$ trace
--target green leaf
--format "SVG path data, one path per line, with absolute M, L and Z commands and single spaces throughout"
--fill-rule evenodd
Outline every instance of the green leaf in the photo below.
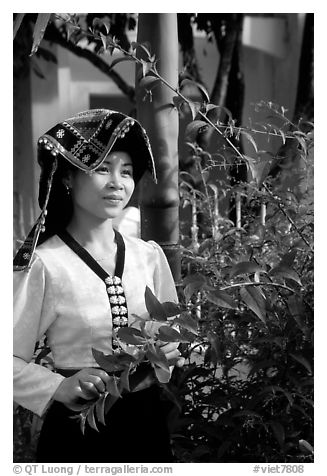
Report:
M 285 442 L 285 430 L 283 426 L 280 422 L 276 421 L 269 421 L 269 424 L 272 429 L 274 435 L 280 446 L 281 447 L 283 447 Z
M 120 376 L 120 386 L 121 390 L 125 390 L 129 392 L 130 392 L 129 376 L 130 372 L 130 368 L 129 368 L 125 370 L 124 370 Z
M 259 265 L 254 262 L 248 261 L 243 261 L 245 262 L 240 262 L 233 266 L 230 271 L 230 278 L 242 274 L 253 274 L 257 272 L 266 272 Z
M 196 281 L 189 283 L 184 289 L 184 293 L 186 301 L 188 303 L 193 295 L 198 293 L 203 287 L 205 283 L 204 281 Z
M 218 290 L 208 292 L 206 295 L 207 299 L 218 306 L 230 309 L 238 309 L 238 306 L 234 299 L 227 293 L 223 291 L 221 291 L 217 289 Z
M 136 42 L 131 42 L 131 47 L 134 51 L 135 50 L 138 48 L 140 48 L 146 53 L 147 59 L 152 60 L 153 60 L 153 58 L 149 50 L 149 43 L 147 42 L 141 43 L 143 44 Z
M 158 335 L 158 339 L 164 342 L 178 342 L 181 340 L 181 336 L 179 332 L 175 329 L 169 326 L 161 326 L 159 329 Z
M 92 22 L 92 25 L 93 29 L 101 29 L 102 26 L 104 26 L 106 30 L 106 34 L 108 35 L 110 30 L 110 21 L 96 17 L 95 17 Z
M 87 422 L 91 428 L 98 432 L 100 432 L 99 431 L 96 424 L 95 417 L 94 413 L 95 407 L 93 404 L 89 409 L 87 415 Z
M 148 286 L 146 286 L 145 295 L 145 300 L 146 308 L 151 318 L 151 319 L 156 320 L 161 322 L 167 320 L 167 317 L 165 309 L 158 299 L 156 297 Z
M 187 140 L 195 141 L 198 135 L 206 131 L 210 127 L 209 124 L 201 120 L 195 120 L 188 124 L 185 130 L 185 135 L 187 138 Z
M 296 361 L 305 367 L 309 374 L 312 375 L 312 369 L 310 364 L 307 359 L 303 357 L 304 356 L 298 354 L 294 354 L 290 353 L 290 356 Z
M 119 398 L 120 396 L 121 398 L 121 394 L 118 388 L 117 381 L 117 377 L 111 376 L 110 376 L 109 380 L 106 385 L 106 391 L 108 392 L 115 397 Z
M 210 100 L 210 98 L 208 93 L 205 87 L 198 82 L 187 78 L 186 78 L 184 79 L 183 79 L 180 86 L 181 88 L 185 86 L 194 86 L 198 88 L 203 94 L 208 103 Z
M 97 349 L 92 348 L 92 353 L 94 358 L 100 367 L 104 370 L 108 372 L 120 371 L 121 370 L 125 368 L 128 363 L 127 359 L 133 359 L 133 357 L 129 356 L 125 357 L 124 361 L 120 360 L 117 355 L 106 355 L 102 352 L 97 350 Z
M 165 354 L 159 347 L 152 344 L 149 344 L 148 348 L 146 351 L 146 356 L 148 359 L 154 366 L 162 368 L 164 370 L 169 370 L 169 364 Z
M 268 393 L 275 395 L 277 393 L 282 393 L 287 399 L 291 407 L 293 405 L 294 401 L 292 396 L 289 392 L 285 390 L 281 387 L 276 385 L 270 385 L 265 387 L 264 388 L 259 394 L 259 396 Z
M 172 98 L 173 103 L 173 107 L 174 107 L 178 110 L 180 110 L 181 106 L 185 103 L 185 100 L 179 96 L 177 95 Z
M 168 383 L 170 379 L 170 373 L 169 364 L 165 354 L 159 347 L 152 344 L 150 344 L 146 353 L 146 356 L 150 362 L 155 372 L 157 378 L 160 383 Z
M 69 23 L 66 25 L 67 37 L 67 41 L 70 41 L 74 43 L 75 44 L 77 43 L 77 39 L 75 37 L 75 40 L 72 36 L 76 31 L 80 30 L 80 27 L 76 25 L 73 25 Z
M 145 90 L 150 91 L 156 86 L 160 83 L 160 79 L 156 77 L 151 75 L 147 75 L 141 79 L 139 83 L 139 87 L 142 88 L 147 89 Z
M 180 328 L 181 342 L 185 342 L 190 343 L 194 342 L 195 338 L 196 340 L 196 335 L 195 335 L 192 330 L 191 332 L 185 328 Z
M 254 159 L 252 157 L 245 155 L 242 156 L 246 159 L 247 166 L 248 166 L 252 176 L 252 180 L 254 180 L 259 188 L 263 185 L 262 184 L 269 173 L 275 161 L 272 157 L 264 158 L 266 157 Z
M 240 130 L 241 134 L 244 135 L 253 146 L 256 152 L 258 152 L 258 150 L 257 145 L 255 141 L 250 133 L 244 130 Z
M 109 393 L 107 393 L 105 399 L 105 415 L 106 415 L 117 401 L 119 397 L 112 395 Z
M 156 377 L 160 383 L 167 383 L 170 381 L 171 373 L 170 375 L 170 370 L 163 369 L 160 367 L 154 366 L 154 370 Z
M 201 104 L 199 102 L 189 101 L 187 103 L 190 109 L 192 117 L 193 122 L 194 121 L 198 113 L 201 108 Z
M 105 425 L 105 404 L 106 394 L 103 394 L 96 403 L 95 406 L 95 411 L 97 419 L 101 424 Z
M 147 73 L 153 72 L 153 64 L 152 62 L 148 62 L 143 60 L 141 60 L 142 66 L 142 73 L 143 77 L 147 76 L 149 74 Z
M 276 267 L 270 270 L 268 274 L 271 276 L 275 276 L 292 280 L 296 282 L 301 286 L 302 286 L 301 280 L 300 279 L 296 271 L 288 267 L 281 265 L 277 265 Z
M 82 414 L 81 413 L 79 417 L 80 421 L 80 428 L 83 435 L 84 435 L 85 431 L 86 419 L 86 415 Z
M 110 69 L 111 69 L 119 63 L 126 61 L 133 61 L 133 58 L 129 56 L 124 56 L 122 57 L 121 57 L 114 59 L 110 65 Z
M 206 283 L 206 278 L 203 274 L 199 273 L 194 273 L 186 276 L 183 280 L 182 284 L 185 285 L 195 282 L 199 282 Z
M 298 326 L 302 331 L 302 332 L 306 333 L 305 316 L 305 310 L 304 305 L 302 299 L 294 295 L 288 298 L 287 303 L 291 315 L 296 322 Z
M 142 345 L 147 341 L 140 330 L 132 327 L 123 327 L 119 329 L 117 333 L 117 337 L 127 344 L 136 345 Z
M 172 302 L 163 302 L 162 304 L 166 317 L 173 317 L 179 314 L 180 314 L 181 310 L 179 306 L 176 303 Z
M 306 440 L 302 439 L 300 439 L 299 442 L 299 447 L 301 451 L 305 454 L 312 454 L 314 453 L 314 449 Z
M 25 15 L 25 13 L 17 13 L 17 14 L 14 21 L 13 30 L 13 39 L 14 39 L 21 25 L 23 19 Z
M 177 318 L 173 321 L 173 324 L 185 329 L 195 334 L 199 333 L 198 332 L 198 324 L 196 320 L 189 314 L 187 313 L 183 313 Z
M 242 287 L 240 291 L 241 298 L 244 302 L 249 308 L 251 310 L 255 313 L 262 322 L 266 324 L 266 309 L 265 300 L 260 292 L 257 288 L 253 286 L 248 288 Z
M 207 104 L 206 107 L 206 115 L 211 122 L 215 124 L 221 119 L 222 115 L 222 113 L 225 113 L 228 117 L 228 122 L 232 122 L 233 120 L 231 111 L 225 107 L 212 104 Z
M 279 132 L 282 138 L 283 146 L 286 142 L 286 136 L 283 130 L 279 129 Z
M 297 252 L 297 250 L 296 249 L 292 249 L 292 250 L 286 253 L 281 257 L 281 262 L 280 260 L 279 266 L 282 266 L 291 267 L 294 262 Z
M 46 28 L 51 17 L 51 13 L 39 13 L 34 27 L 33 36 L 33 43 L 31 51 L 30 56 L 32 56 L 36 53 L 41 42 L 43 38 Z

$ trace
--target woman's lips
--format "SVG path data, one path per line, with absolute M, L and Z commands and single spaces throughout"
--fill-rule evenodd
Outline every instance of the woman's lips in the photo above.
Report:
M 117 204 L 121 202 L 123 199 L 123 198 L 119 196 L 115 196 L 111 195 L 113 196 L 106 196 L 105 195 L 104 200 L 108 202 Z

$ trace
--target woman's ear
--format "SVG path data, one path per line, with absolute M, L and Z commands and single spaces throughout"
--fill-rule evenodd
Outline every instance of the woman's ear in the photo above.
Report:
M 68 189 L 71 189 L 72 187 L 72 174 L 69 170 L 66 175 L 66 176 L 63 177 L 62 180 L 63 185 Z

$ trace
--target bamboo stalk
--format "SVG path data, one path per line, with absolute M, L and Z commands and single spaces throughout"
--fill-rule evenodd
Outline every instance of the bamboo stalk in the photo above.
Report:
M 260 221 L 261 225 L 265 226 L 266 216 L 266 203 L 264 202 L 261 203 L 260 214 Z
M 241 195 L 238 191 L 236 194 L 235 202 L 236 210 L 236 228 L 239 229 L 241 228 Z
M 198 232 L 199 228 L 197 224 L 197 210 L 195 193 L 193 190 L 192 209 L 192 224 L 191 228 L 192 244 L 194 251 L 197 251 L 199 248 Z

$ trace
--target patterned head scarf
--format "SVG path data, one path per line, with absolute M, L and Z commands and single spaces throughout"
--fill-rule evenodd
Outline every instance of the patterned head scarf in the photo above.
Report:
M 138 121 L 119 112 L 105 109 L 96 109 L 82 112 L 56 125 L 38 139 L 38 161 L 41 167 L 41 174 L 39 188 L 39 202 L 41 213 L 32 229 L 14 258 L 14 270 L 26 270 L 30 265 L 33 254 L 39 240 L 40 233 L 44 232 L 47 226 L 51 221 L 51 214 L 47 207 L 56 190 L 56 173 L 60 160 L 65 159 L 73 166 L 87 173 L 92 173 L 100 166 L 113 149 L 127 151 L 132 158 L 134 181 L 138 182 L 146 170 L 150 171 L 156 183 L 156 178 L 154 161 L 148 137 L 145 131 Z

